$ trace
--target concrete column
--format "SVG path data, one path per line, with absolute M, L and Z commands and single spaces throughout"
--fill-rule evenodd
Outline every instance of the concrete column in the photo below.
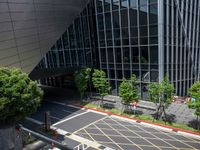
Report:
M 10 126 L 6 127 L 1 127 L 0 130 L 0 149 L 2 150 L 6 150 L 10 149 L 15 150 L 22 150 L 22 141 L 21 132 L 18 133 L 15 128 L 15 126 Z

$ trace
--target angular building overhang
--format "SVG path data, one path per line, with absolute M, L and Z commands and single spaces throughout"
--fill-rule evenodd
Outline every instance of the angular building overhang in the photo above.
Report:
M 9 67 L 17 67 L 28 73 L 30 73 L 33 69 L 39 62 L 46 53 L 62 34 L 72 22 L 79 14 L 85 7 L 89 0 L 0 0 L 0 67 L 4 66 Z

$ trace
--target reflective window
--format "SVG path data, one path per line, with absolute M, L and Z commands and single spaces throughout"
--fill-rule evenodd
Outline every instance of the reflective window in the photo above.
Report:
M 153 4 L 149 5 L 149 24 L 158 24 L 158 10 L 157 6 L 158 8 L 157 4 Z
M 140 49 L 141 55 L 140 59 L 141 63 L 144 63 L 145 64 L 149 62 L 148 53 L 148 47 L 146 46 L 142 46 Z
M 112 48 L 108 48 L 107 50 L 108 54 L 108 62 L 113 63 L 114 63 L 113 50 Z
M 110 8 L 111 0 L 105 0 L 104 3 L 104 9 L 105 13 L 106 11 L 110 11 Z
M 98 26 L 99 30 L 100 30 L 104 29 L 104 25 L 103 16 L 104 15 L 100 14 L 96 17 L 98 17 Z
M 130 8 L 129 15 L 130 13 L 130 19 L 129 17 L 130 21 L 130 26 L 137 26 L 137 10 L 133 9 Z
M 129 36 L 128 32 L 128 28 L 123 28 L 121 29 L 122 31 L 122 38 L 128 38 Z
M 120 0 L 113 0 L 113 6 L 112 4 L 113 10 L 115 10 L 119 9 L 119 4 L 120 6 L 119 1 Z
M 128 6 L 128 0 L 121 0 L 121 9 L 125 9 L 124 8 L 126 9 Z
M 150 49 L 150 60 L 151 64 L 155 64 L 153 63 L 157 64 L 158 62 L 158 47 L 156 46 L 151 46 Z
M 118 11 L 114 11 L 113 14 L 113 28 L 119 28 L 119 12 Z
M 130 63 L 130 52 L 129 48 L 123 48 L 123 59 L 124 63 Z
M 136 27 L 131 27 L 130 30 L 130 37 L 138 37 L 138 28 Z
M 101 60 L 102 62 L 106 62 L 106 49 L 105 48 L 101 48 L 100 50 L 101 56 Z
M 139 2 L 139 4 L 140 6 L 147 5 L 148 1 L 149 0 L 138 0 Z
M 130 0 L 130 7 L 134 7 L 132 8 L 137 7 L 137 0 Z
M 127 27 L 128 25 L 128 13 L 126 8 L 125 10 L 121 10 L 121 26 L 123 27 Z
M 131 50 L 132 63 L 139 63 L 139 52 L 138 47 L 132 47 Z
M 145 12 L 140 10 L 139 13 L 139 22 L 140 26 L 145 25 L 147 26 L 147 13 Z
M 150 25 L 149 28 L 149 33 L 150 35 L 148 36 L 157 36 L 158 34 L 158 26 L 156 25 Z
M 121 48 L 115 48 L 116 59 L 116 63 L 121 63 L 121 59 L 122 55 L 121 52 Z
M 105 19 L 106 29 L 111 29 L 111 14 L 109 13 L 105 13 Z
M 114 31 L 114 37 L 115 39 L 119 39 L 120 37 L 120 29 L 114 29 L 113 33 Z
M 97 2 L 97 11 L 98 13 L 102 13 L 103 9 L 103 0 L 96 0 Z

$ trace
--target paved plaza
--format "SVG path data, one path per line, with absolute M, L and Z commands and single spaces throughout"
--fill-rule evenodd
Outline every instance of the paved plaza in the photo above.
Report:
M 64 137 L 61 142 L 67 144 L 68 146 L 75 147 L 83 143 L 87 145 L 88 150 L 92 149 L 127 150 L 173 150 L 180 149 L 187 150 L 196 149 L 200 149 L 200 139 L 182 135 L 175 132 L 171 132 L 148 126 L 143 125 L 139 123 L 135 122 L 128 121 L 111 116 L 99 113 L 92 111 L 84 110 L 74 107 L 70 105 L 65 105 L 65 104 L 52 101 L 44 101 L 43 105 L 39 108 L 38 112 L 32 115 L 31 119 L 39 123 L 44 123 L 44 114 L 47 110 L 51 112 L 52 124 L 52 128 L 54 128 Z
M 193 121 L 196 120 L 196 116 L 194 114 L 194 110 L 188 108 L 187 104 L 181 103 L 171 103 L 167 109 L 166 108 L 166 113 L 169 115 L 174 115 L 174 121 L 177 123 L 189 124 Z M 138 104 L 137 110 L 144 114 L 151 115 L 155 113 L 155 111 L 156 105 L 153 103 L 149 101 L 144 101 L 140 100 Z M 121 99 L 120 97 L 116 96 L 109 95 L 104 97 L 107 99 L 112 99 L 116 101 L 116 103 L 114 104 L 116 108 L 120 109 L 122 108 Z

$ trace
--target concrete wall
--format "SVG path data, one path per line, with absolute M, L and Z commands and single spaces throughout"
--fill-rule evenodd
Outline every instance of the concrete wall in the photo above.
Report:
M 89 0 L 0 0 L 0 66 L 14 67 L 18 67 L 25 71 L 25 72 L 30 73 L 40 60 L 56 41 L 72 22 L 83 9 L 86 5 Z
M 15 127 L 15 126 L 11 127 L 0 128 L 0 149 L 3 150 L 13 149 L 14 150 L 22 150 L 22 141 L 21 132 L 19 133 L 16 132 Z

